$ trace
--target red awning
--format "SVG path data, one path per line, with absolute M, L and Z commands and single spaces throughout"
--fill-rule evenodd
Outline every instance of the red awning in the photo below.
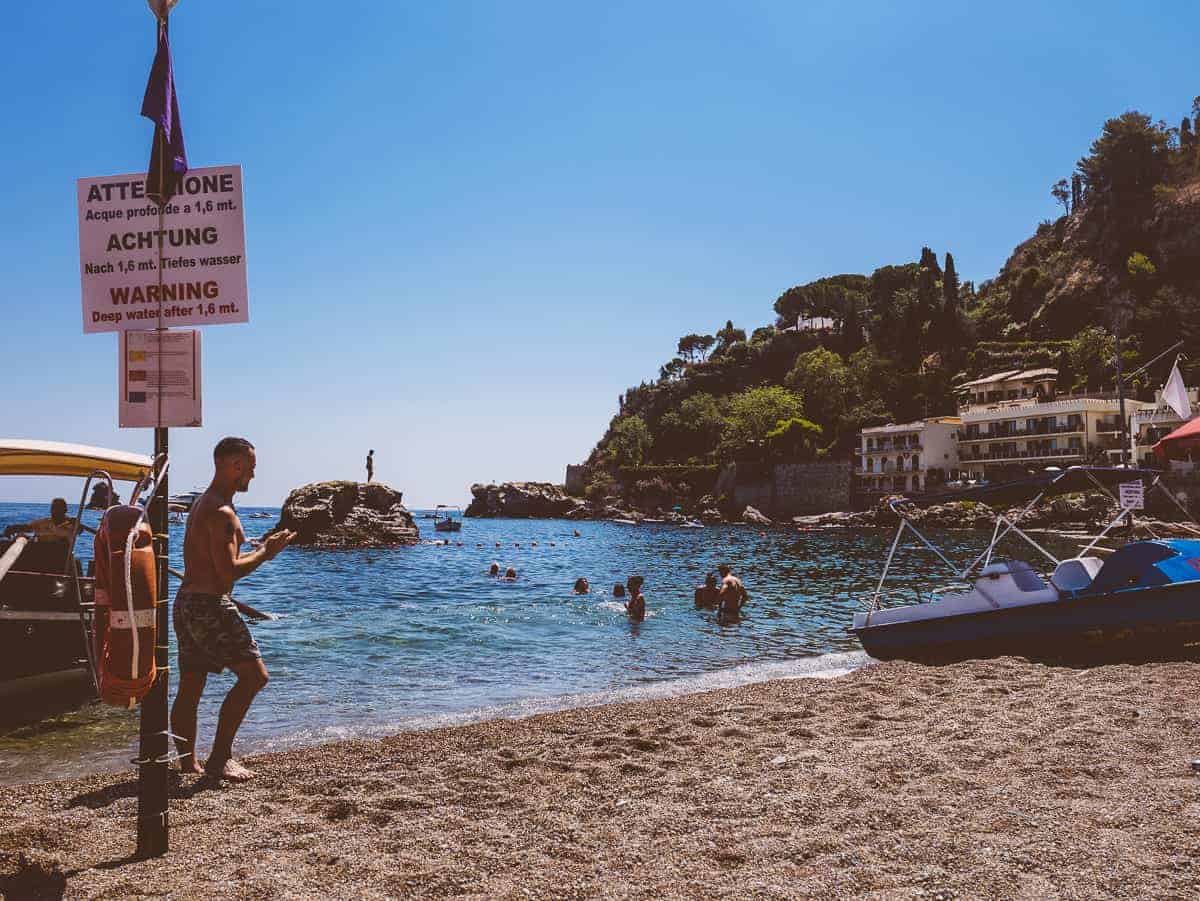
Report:
M 1157 458 L 1164 462 L 1170 459 L 1185 459 L 1191 450 L 1200 449 L 1200 416 L 1187 422 L 1158 441 L 1152 449 Z

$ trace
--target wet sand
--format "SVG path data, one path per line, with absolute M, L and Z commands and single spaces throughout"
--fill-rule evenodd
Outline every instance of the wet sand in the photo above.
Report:
M 163 894 L 173 898 L 316 897 L 353 898 L 471 895 L 482 897 L 1015 897 L 1019 898 L 1190 897 L 1200 896 L 1200 780 L 1189 763 L 1200 756 L 1200 663 L 1168 663 L 1083 669 L 1053 668 L 1011 658 L 941 667 L 897 663 L 872 666 L 835 680 L 778 681 L 675 698 L 577 710 L 325 746 L 249 759 L 261 775 L 251 784 L 213 788 L 191 776 L 174 781 L 171 854 L 158 860 L 130 862 L 136 805 L 133 775 L 15 787 L 0 802 L 0 894 L 81 897 Z

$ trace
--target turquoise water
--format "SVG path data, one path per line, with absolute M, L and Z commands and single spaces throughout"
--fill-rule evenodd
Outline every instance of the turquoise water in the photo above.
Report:
M 237 585 L 234 596 L 281 618 L 252 626 L 272 679 L 255 703 L 238 738 L 240 752 L 259 751 L 493 716 L 511 716 L 574 705 L 671 694 L 767 678 L 838 674 L 868 661 L 846 630 L 860 597 L 872 591 L 891 536 L 882 532 L 849 534 L 728 526 L 691 530 L 663 525 L 630 526 L 601 522 L 468 520 L 449 546 L 428 543 L 396 549 L 333 552 L 290 548 Z M 70 700 L 38 698 L 19 701 L 49 715 L 34 722 L 0 727 L 0 783 L 53 778 L 126 766 L 136 743 L 137 714 Z M 712 612 L 694 609 L 692 590 L 721 561 L 730 561 L 748 586 L 751 602 L 741 623 L 719 626 Z M 646 577 L 647 621 L 632 625 L 608 591 L 632 573 Z M 928 554 L 909 549 L 897 557 L 898 584 L 915 588 L 936 572 Z M 210 677 L 200 714 L 202 751 L 211 739 L 220 702 L 233 677 Z M 241 509 L 248 536 L 259 536 L 273 526 L 277 510 Z M 937 536 L 961 557 L 984 544 L 986 534 L 963 532 Z M 0 525 L 47 514 L 44 506 L 0 504 Z M 517 582 L 501 582 L 485 575 L 491 561 L 518 570 Z M 578 576 L 589 579 L 594 593 L 577 598 L 571 587 Z M 172 528 L 172 556 L 178 569 L 183 526 Z M 423 535 L 433 538 L 432 520 L 418 518 Z M 90 540 L 80 542 L 80 557 L 91 557 Z

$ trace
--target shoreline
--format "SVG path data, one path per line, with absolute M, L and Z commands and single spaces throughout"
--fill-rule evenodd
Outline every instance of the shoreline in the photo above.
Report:
M 1067 669 L 1006 658 L 937 667 L 882 662 L 833 680 L 794 679 L 410 732 L 376 740 L 347 741 L 250 758 L 260 776 L 246 785 L 212 788 L 192 777 L 173 780 L 171 854 L 152 861 L 130 861 L 136 803 L 132 773 L 13 787 L 0 804 L 0 890 L 63 889 L 67 897 L 164 891 L 175 897 L 311 896 L 565 896 L 877 895 L 1188 896 L 1200 891 L 1200 805 L 1189 761 L 1200 756 L 1200 702 L 1194 691 L 1200 662 L 1162 663 Z

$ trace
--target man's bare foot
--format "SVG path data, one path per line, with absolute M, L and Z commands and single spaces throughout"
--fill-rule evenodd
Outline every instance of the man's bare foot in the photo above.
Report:
M 179 759 L 180 770 L 181 774 L 186 774 L 199 775 L 204 773 L 203 762 L 196 759 L 195 755 L 189 755 Z
M 229 758 L 219 770 L 211 759 L 204 769 L 205 773 L 212 778 L 223 779 L 234 782 L 244 782 L 253 778 L 255 774 L 234 758 Z

